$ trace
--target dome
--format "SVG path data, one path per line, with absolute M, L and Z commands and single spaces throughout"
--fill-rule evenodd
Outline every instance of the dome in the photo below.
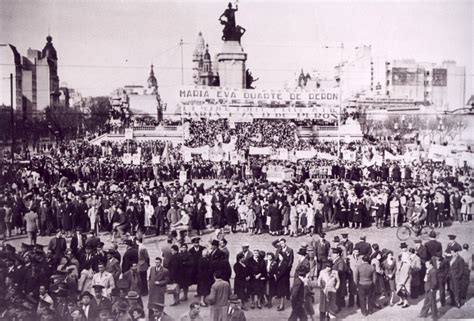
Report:
M 153 65 L 151 65 L 150 75 L 149 76 L 147 81 L 148 87 L 149 88 L 157 88 L 158 86 L 156 77 L 154 76 Z
M 49 34 L 46 38 L 47 42 L 45 46 L 42 51 L 42 57 L 44 58 L 53 59 L 57 60 L 57 53 L 52 43 L 52 38 Z

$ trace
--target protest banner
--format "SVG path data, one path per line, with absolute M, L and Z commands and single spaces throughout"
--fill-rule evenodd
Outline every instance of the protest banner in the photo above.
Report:
M 122 157 L 122 160 L 123 164 L 124 164 L 128 165 L 132 163 L 132 155 L 129 153 L 124 153 Z

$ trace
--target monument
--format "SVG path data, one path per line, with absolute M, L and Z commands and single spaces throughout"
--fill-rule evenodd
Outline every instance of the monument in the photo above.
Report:
M 235 88 L 247 88 L 245 61 L 246 63 L 247 56 L 242 47 L 240 41 L 246 29 L 236 24 L 235 13 L 238 9 L 237 4 L 234 9 L 231 3 L 229 3 L 227 8 L 219 18 L 220 23 L 224 26 L 222 39 L 224 42 L 221 52 L 217 55 L 220 86 L 222 87 Z

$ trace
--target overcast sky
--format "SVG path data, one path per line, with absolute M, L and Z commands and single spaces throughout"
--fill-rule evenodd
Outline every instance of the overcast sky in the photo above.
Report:
M 115 88 L 128 84 L 145 85 L 151 62 L 154 66 L 162 95 L 165 100 L 181 83 L 181 65 L 179 39 L 184 39 L 184 84 L 192 84 L 192 54 L 198 32 L 202 30 L 213 57 L 222 46 L 221 27 L 217 19 L 226 7 L 227 1 L 79 1 L 0 0 L 0 42 L 14 44 L 24 56 L 28 47 L 43 49 L 49 29 L 58 53 L 60 81 L 86 95 L 107 95 Z M 456 60 L 458 64 L 466 66 L 466 100 L 473 92 L 473 60 L 474 18 L 472 1 L 455 0 L 451 1 L 305 1 L 266 1 L 240 0 L 236 23 L 248 29 L 241 42 L 248 55 L 247 65 L 260 80 L 255 84 L 260 88 L 280 88 L 301 68 L 331 70 L 339 57 L 338 49 L 327 49 L 323 47 L 345 43 L 345 56 L 350 56 L 351 48 L 362 44 L 371 45 L 374 56 L 390 59 L 412 58 L 419 61 L 440 62 L 445 59 Z

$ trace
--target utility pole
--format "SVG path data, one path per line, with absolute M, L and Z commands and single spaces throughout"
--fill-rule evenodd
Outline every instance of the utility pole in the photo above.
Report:
M 338 124 L 338 157 L 342 156 L 341 155 L 341 148 L 340 139 L 341 141 L 340 132 L 341 121 L 342 103 L 342 85 L 343 59 L 343 55 L 344 45 L 345 44 L 341 43 L 340 48 L 340 56 L 339 77 L 339 103 Z
M 13 86 L 13 75 L 14 74 L 10 73 L 10 84 L 11 104 L 11 157 L 12 165 L 14 162 L 14 157 L 15 141 L 14 122 L 15 124 L 14 117 L 14 105 Z
M 183 45 L 184 43 L 182 37 L 180 40 L 179 46 L 180 44 L 181 50 L 181 79 L 182 77 L 181 81 L 181 85 L 184 85 L 184 74 L 183 57 Z

